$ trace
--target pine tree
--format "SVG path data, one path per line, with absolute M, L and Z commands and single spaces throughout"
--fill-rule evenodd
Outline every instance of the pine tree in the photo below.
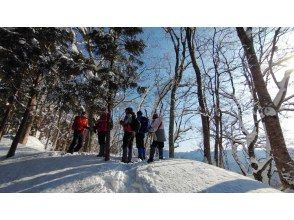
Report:
M 111 115 L 114 105 L 116 94 L 119 89 L 125 89 L 129 87 L 135 87 L 137 78 L 137 69 L 144 63 L 137 58 L 143 53 L 145 46 L 143 41 L 137 38 L 138 35 L 142 33 L 142 28 L 101 28 L 97 30 L 93 30 L 89 35 L 93 43 L 93 50 L 95 54 L 104 58 L 104 61 L 100 70 L 99 73 L 105 80 L 106 84 L 107 96 L 106 100 L 108 113 Z M 107 141 L 105 161 L 110 160 L 110 130 L 107 135 Z
M 34 118 L 38 95 L 41 89 L 47 74 L 49 74 L 56 62 L 56 56 L 60 51 L 60 46 L 66 46 L 64 41 L 68 36 L 64 30 L 59 28 L 1 28 L 1 36 L 3 36 L 0 46 L 1 45 L 7 52 L 2 60 L 1 58 L 2 64 L 5 68 L 10 68 L 9 63 L 12 63 L 15 71 L 17 71 L 21 79 L 26 81 L 29 91 L 29 98 L 19 127 L 17 131 L 10 149 L 7 155 L 8 158 L 14 155 L 18 144 L 22 138 L 24 142 L 31 129 Z M 8 69 L 7 71 L 12 71 Z

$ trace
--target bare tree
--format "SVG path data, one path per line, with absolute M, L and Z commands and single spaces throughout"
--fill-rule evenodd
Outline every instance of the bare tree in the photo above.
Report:
M 186 37 L 184 28 L 179 28 L 179 30 L 177 30 L 173 28 L 165 28 L 166 34 L 167 32 L 172 42 L 175 54 L 175 59 L 174 74 L 171 86 L 170 100 L 169 123 L 169 156 L 170 158 L 174 158 L 174 153 L 175 145 L 174 141 L 175 137 L 175 116 L 176 98 L 176 94 L 183 75 L 183 73 L 187 66 L 186 62 Z
M 271 98 L 269 93 L 264 79 L 262 73 L 260 65 L 258 61 L 254 47 L 253 40 L 250 29 L 247 30 L 247 33 L 242 27 L 237 27 L 236 29 L 239 38 L 242 44 L 249 67 L 252 78 L 256 91 L 260 105 L 260 114 L 261 118 L 265 125 L 266 131 L 267 136 L 269 140 L 272 154 L 282 183 L 285 188 L 290 188 L 294 189 L 294 163 L 289 154 L 287 150 L 286 145 L 283 134 L 280 124 L 277 108 L 274 101 Z
M 194 28 L 186 28 L 186 32 L 188 47 L 192 65 L 196 75 L 197 89 L 197 94 L 202 124 L 203 139 L 204 149 L 204 156 L 208 163 L 211 164 L 212 162 L 211 158 L 210 145 L 210 118 L 209 113 L 207 109 L 205 97 L 205 94 L 203 90 L 202 74 L 199 67 L 197 63 L 195 51 L 195 33 L 196 29 Z

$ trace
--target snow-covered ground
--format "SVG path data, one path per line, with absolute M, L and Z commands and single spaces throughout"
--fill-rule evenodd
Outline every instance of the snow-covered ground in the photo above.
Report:
M 196 192 L 232 193 L 255 192 L 280 192 L 252 179 L 198 161 L 186 159 L 178 159 L 158 161 L 151 164 L 144 162 L 136 162 L 132 164 L 122 164 L 119 157 L 112 157 L 110 161 L 106 162 L 92 154 L 85 154 L 63 155 L 59 152 L 48 152 L 44 151 L 42 145 L 37 139 L 31 138 L 27 147 L 19 146 L 16 156 L 11 159 L 3 159 L 7 152 L 10 140 L 4 138 L 0 145 L 0 192 L 146 192 L 171 192 L 181 192 L 185 193 Z

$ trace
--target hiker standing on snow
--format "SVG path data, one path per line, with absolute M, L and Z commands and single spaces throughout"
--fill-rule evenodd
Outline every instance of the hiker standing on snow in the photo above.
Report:
M 99 152 L 97 156 L 98 157 L 104 157 L 105 155 L 106 139 L 107 133 L 110 129 L 111 131 L 112 120 L 111 122 L 110 114 L 105 111 L 101 114 L 101 115 L 94 127 L 94 131 L 98 133 L 98 139 L 99 147 Z
M 137 118 L 141 125 L 139 130 L 140 131 L 136 132 L 136 146 L 138 149 L 138 158 L 142 160 L 144 160 L 146 159 L 145 152 L 145 148 L 144 143 L 145 133 L 149 132 L 148 131 L 149 125 L 149 119 L 146 117 L 144 117 L 142 112 L 140 111 L 138 111 L 137 114 Z
M 130 163 L 132 159 L 132 154 L 133 142 L 135 134 L 136 129 L 140 129 L 138 127 L 138 121 L 136 118 L 135 114 L 132 109 L 133 108 L 129 107 L 125 109 L 125 115 L 124 120 L 121 120 L 120 123 L 123 127 L 124 133 L 123 139 L 123 143 L 122 147 L 123 149 L 122 162 L 126 163 Z
M 165 134 L 163 121 L 162 116 L 159 116 L 156 112 L 153 116 L 149 131 L 149 132 L 153 134 L 153 141 L 151 145 L 150 153 L 149 158 L 147 162 L 149 163 L 154 161 L 155 148 L 158 148 L 159 155 L 159 159 L 163 159 L 163 153 L 164 143 L 166 140 Z
M 88 123 L 88 119 L 86 116 L 86 112 L 84 111 L 82 111 L 81 115 L 75 117 L 73 125 L 72 126 L 73 131 L 74 129 L 73 139 L 68 151 L 68 153 L 78 152 L 82 147 L 83 145 L 84 137 L 84 133 L 85 129 L 89 129 Z

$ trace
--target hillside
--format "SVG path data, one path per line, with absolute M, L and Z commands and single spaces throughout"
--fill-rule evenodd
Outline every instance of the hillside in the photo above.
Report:
M 112 157 L 111 161 L 106 162 L 92 154 L 85 154 L 83 153 L 71 155 L 67 154 L 63 155 L 59 152 L 50 152 L 42 151 L 41 144 L 35 139 L 31 139 L 30 143 L 32 146 L 25 147 L 21 146 L 15 158 L 4 160 L 4 156 L 10 141 L 5 138 L 1 144 L 0 152 L 2 157 L 0 164 L 0 192 L 110 192 L 142 192 L 147 193 L 151 192 L 168 193 L 176 192 L 185 193 L 195 192 L 228 193 L 263 192 L 280 192 L 263 184 L 235 173 L 231 172 L 200 162 L 187 159 L 178 159 L 157 161 L 152 164 L 148 164 L 145 162 L 136 162 L 132 164 L 122 164 L 119 157 Z

